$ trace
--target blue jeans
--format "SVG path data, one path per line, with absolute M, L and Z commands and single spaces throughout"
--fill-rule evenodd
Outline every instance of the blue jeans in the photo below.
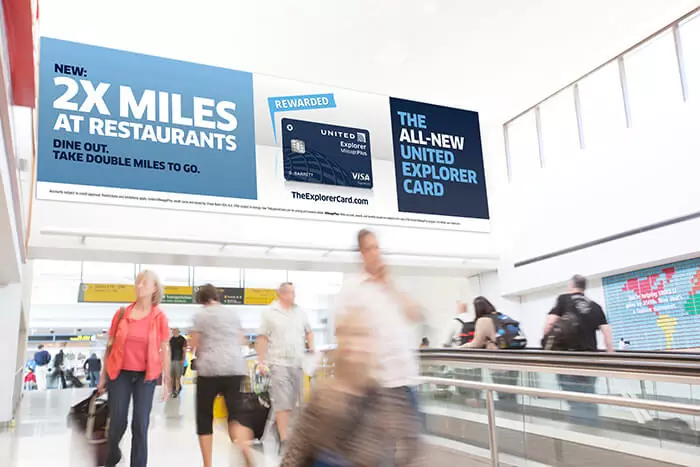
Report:
M 581 375 L 566 375 L 558 374 L 557 376 L 561 389 L 565 391 L 595 394 L 595 387 L 597 379 L 595 376 Z M 570 409 L 570 414 L 574 422 L 590 426 L 599 426 L 599 408 L 597 404 L 573 401 L 568 401 Z
M 147 467 L 147 436 L 156 382 L 155 380 L 149 381 L 144 380 L 145 372 L 121 371 L 118 377 L 108 382 L 108 401 L 110 421 L 108 437 L 109 452 L 106 464 L 108 466 L 115 466 L 121 459 L 121 453 L 119 445 L 127 427 L 129 409 L 132 397 L 134 404 L 131 427 L 132 435 L 131 458 L 130 467 Z
M 89 380 L 89 387 L 92 388 L 96 388 L 98 385 L 100 375 L 100 371 L 90 371 L 88 372 Z

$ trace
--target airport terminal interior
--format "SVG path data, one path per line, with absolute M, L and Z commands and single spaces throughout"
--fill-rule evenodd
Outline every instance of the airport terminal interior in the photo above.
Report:
M 523 0 L 181 1 L 0 0 L 0 466 L 372 466 L 700 466 L 700 131 L 700 0 Z M 362 396 L 338 409 L 357 417 L 338 422 L 323 404 L 329 390 Z M 227 405 L 229 389 L 214 389 L 212 406 L 200 401 L 214 379 L 234 377 L 238 405 Z M 208 461 L 200 417 L 213 412 L 213 457 Z M 226 421 L 234 413 L 252 440 L 237 432 L 231 442 Z M 131 417 L 121 442 L 121 461 L 114 452 L 122 415 Z M 126 385 L 133 391 L 133 412 L 119 409 Z

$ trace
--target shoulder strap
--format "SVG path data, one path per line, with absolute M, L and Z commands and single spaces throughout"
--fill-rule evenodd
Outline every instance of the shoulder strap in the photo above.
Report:
M 116 323 L 117 329 L 121 321 L 124 317 L 126 311 L 126 307 L 122 307 L 124 306 L 120 307 L 119 312 L 118 318 Z
M 124 317 L 126 311 L 126 307 L 120 307 L 115 329 L 115 336 L 118 329 L 119 325 Z M 114 337 L 111 337 L 106 347 L 104 359 L 105 359 L 105 362 L 111 353 L 114 343 Z
M 454 319 L 456 320 L 462 324 L 464 326 L 467 322 L 464 321 L 457 317 Z

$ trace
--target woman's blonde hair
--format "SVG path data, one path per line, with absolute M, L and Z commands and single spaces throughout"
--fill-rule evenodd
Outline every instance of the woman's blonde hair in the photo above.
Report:
M 351 310 L 337 317 L 336 322 L 336 333 L 338 344 L 331 358 L 334 368 L 334 379 L 369 386 L 373 385 L 376 381 L 378 361 L 376 351 L 376 342 L 372 328 L 367 324 L 368 320 L 367 312 L 361 310 Z M 365 363 L 360 364 L 349 362 L 345 359 L 344 345 L 347 345 L 344 337 L 352 337 L 366 338 L 365 350 L 368 355 Z
M 164 288 L 162 283 L 160 279 L 156 273 L 150 270 L 142 270 L 137 276 L 135 282 L 138 282 L 140 278 L 147 278 L 153 281 L 154 285 L 154 291 L 152 295 L 152 305 L 158 305 L 161 303 L 164 293 Z

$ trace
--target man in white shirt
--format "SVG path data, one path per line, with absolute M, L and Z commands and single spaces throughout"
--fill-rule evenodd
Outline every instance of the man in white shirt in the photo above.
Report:
M 310 351 L 314 351 L 313 333 L 306 314 L 295 303 L 295 291 L 292 283 L 286 281 L 277 289 L 278 299 L 263 312 L 257 343 L 258 360 L 263 368 L 269 364 L 271 372 L 271 398 L 281 444 L 285 443 L 292 411 L 297 405 L 300 399 L 303 374 L 302 365 L 307 344 Z
M 415 350 L 415 344 L 410 324 L 420 322 L 422 318 L 419 305 L 398 288 L 390 276 L 382 257 L 377 238 L 371 231 L 362 229 L 358 235 L 358 245 L 363 261 L 364 270 L 360 276 L 345 283 L 339 295 L 338 313 L 350 312 L 355 309 L 365 309 L 372 318 L 372 326 L 378 339 L 380 366 L 378 377 L 384 387 L 393 388 L 415 385 L 418 374 L 418 362 Z
M 413 333 L 410 324 L 423 321 L 420 306 L 406 294 L 400 290 L 392 279 L 382 257 L 377 238 L 371 231 L 363 229 L 357 234 L 358 245 L 363 261 L 363 271 L 359 278 L 348 281 L 343 287 L 339 296 L 337 313 L 351 313 L 357 310 L 364 310 L 370 318 L 370 326 L 375 334 L 379 364 L 376 377 L 381 386 L 404 404 L 406 416 L 402 426 L 415 433 L 421 430 L 421 417 L 418 411 L 415 389 L 419 372 L 417 355 Z M 397 440 L 397 444 L 408 440 Z
M 444 343 L 444 347 L 457 347 L 465 343 L 463 340 L 468 340 L 469 336 L 462 336 L 465 324 L 474 322 L 473 317 L 468 312 L 467 304 L 464 302 L 458 302 L 457 309 L 457 314 L 450 325 L 449 333 Z M 472 332 L 473 334 L 473 327 Z

